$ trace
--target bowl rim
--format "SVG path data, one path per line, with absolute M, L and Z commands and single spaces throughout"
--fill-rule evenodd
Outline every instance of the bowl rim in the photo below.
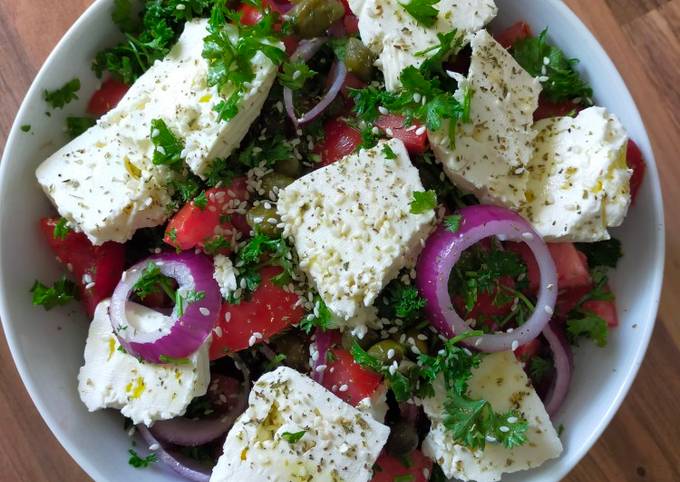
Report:
M 562 0 L 546 0 L 551 9 L 555 9 L 558 15 L 568 18 L 577 30 L 574 36 L 586 40 L 607 63 L 603 67 L 619 80 L 633 104 L 635 117 L 643 128 L 642 137 L 637 140 L 648 153 L 646 175 L 650 178 L 652 186 L 652 206 L 660 233 L 655 248 L 655 264 L 653 271 L 651 293 L 654 297 L 648 314 L 649 322 L 639 324 L 644 327 L 636 351 L 632 354 L 633 362 L 622 383 L 605 412 L 587 439 L 571 450 L 572 464 L 557 464 L 554 471 L 558 481 L 566 476 L 582 459 L 600 437 L 620 408 L 636 377 L 645 355 L 656 323 L 664 274 L 665 256 L 665 220 L 662 194 L 657 165 L 650 139 L 634 98 L 616 66 L 599 41 L 578 16 Z M 66 451 L 87 474 L 95 480 L 106 480 L 106 475 L 71 443 L 70 439 L 59 429 L 56 419 L 48 408 L 48 403 L 40 397 L 28 372 L 26 358 L 18 347 L 15 330 L 9 320 L 9 313 L 3 277 L 0 277 L 0 317 L 9 349 L 20 377 L 35 406 L 52 433 Z M 95 0 L 69 28 L 52 50 L 37 73 L 24 97 L 8 135 L 0 166 L 0 194 L 5 190 L 7 166 L 11 159 L 20 133 L 20 119 L 24 118 L 29 107 L 29 100 L 34 98 L 43 78 L 48 75 L 56 54 L 73 34 L 110 4 L 110 0 Z M 5 213 L 0 210 L 0 219 Z

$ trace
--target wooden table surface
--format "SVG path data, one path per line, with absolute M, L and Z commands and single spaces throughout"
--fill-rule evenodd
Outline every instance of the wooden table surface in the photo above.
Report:
M 675 290 L 680 288 L 680 224 L 670 221 L 667 230 L 668 249 L 664 294 L 658 321 L 649 352 L 631 392 L 607 431 L 584 460 L 576 467 L 566 480 L 573 482 L 610 481 L 680 481 L 680 410 L 677 405 L 680 394 L 680 325 L 673 320 L 680 311 L 680 298 Z M 680 26 L 680 0 L 565 0 L 597 35 L 618 67 L 636 99 L 651 137 L 661 175 L 666 207 L 680 203 Z M 21 101 L 39 67 L 65 31 L 91 2 L 86 0 L 0 0 L 0 151 L 4 146 L 7 135 Z M 83 481 L 89 479 L 57 442 L 38 414 L 19 379 L 4 338 L 0 336 L 0 481 Z

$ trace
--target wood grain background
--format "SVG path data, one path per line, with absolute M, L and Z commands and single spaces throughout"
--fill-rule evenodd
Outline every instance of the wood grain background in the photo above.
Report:
M 670 221 L 667 226 L 668 251 L 664 294 L 651 349 L 630 394 L 612 423 L 594 448 L 566 479 L 570 482 L 615 481 L 680 481 L 680 410 L 677 405 L 680 394 L 680 324 L 674 322 L 680 312 L 680 298 L 675 290 L 680 288 L 680 224 Z M 661 174 L 666 206 L 677 206 L 680 201 L 680 6 L 680 0 L 566 0 L 597 36 L 618 67 L 636 99 L 651 137 Z M 47 55 L 66 30 L 89 4 L 90 0 L 0 0 L 0 151 L 3 147 L 17 109 L 35 74 Z M 39 416 L 19 379 L 4 338 L 0 336 L 0 481 L 84 481 L 89 479 L 57 442 Z

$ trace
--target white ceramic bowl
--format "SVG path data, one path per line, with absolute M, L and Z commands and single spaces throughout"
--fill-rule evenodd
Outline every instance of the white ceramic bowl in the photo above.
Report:
M 123 429 L 122 418 L 113 411 L 88 412 L 78 397 L 76 376 L 82 360 L 88 322 L 77 307 L 56 309 L 48 313 L 32 306 L 28 292 L 35 278 L 47 281 L 55 279 L 62 270 L 37 232 L 37 220 L 52 209 L 34 179 L 34 168 L 66 141 L 62 128 L 66 115 L 79 115 L 84 111 L 86 100 L 97 87 L 98 81 L 89 69 L 90 61 L 98 50 L 113 43 L 118 34 L 109 17 L 112 0 L 100 0 L 95 2 L 71 28 L 48 58 L 25 98 L 10 134 L 0 168 L 0 314 L 7 339 L 19 372 L 35 404 L 55 436 L 87 473 L 98 481 L 133 480 L 141 482 L 181 480 L 172 473 L 159 467 L 145 470 L 132 469 L 127 462 L 130 441 Z M 661 290 L 664 256 L 663 207 L 657 171 L 649 141 L 635 104 L 617 70 L 596 40 L 574 14 L 560 0 L 497 0 L 501 13 L 492 28 L 499 29 L 521 19 L 526 20 L 537 31 L 548 25 L 552 40 L 570 56 L 581 58 L 580 68 L 594 87 L 597 104 L 606 106 L 618 116 L 641 148 L 648 162 L 648 173 L 641 193 L 624 226 L 614 234 L 623 241 L 626 254 L 613 280 L 613 286 L 618 298 L 621 326 L 611 332 L 609 345 L 603 350 L 585 343 L 575 354 L 576 366 L 571 392 L 554 424 L 565 424 L 563 456 L 536 470 L 507 477 L 507 481 L 557 481 L 566 475 L 593 445 L 618 409 L 640 366 L 653 328 Z M 47 118 L 41 94 L 44 89 L 58 87 L 75 76 L 82 80 L 80 100 Z M 25 124 L 33 126 L 30 134 L 23 133 L 18 127 Z

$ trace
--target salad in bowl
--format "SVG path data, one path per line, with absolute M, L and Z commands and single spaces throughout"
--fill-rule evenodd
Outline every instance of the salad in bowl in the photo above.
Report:
M 595 92 L 549 35 L 522 22 L 493 33 L 490 24 L 500 11 L 493 0 L 448 1 L 318 0 L 242 2 L 146 0 L 138 13 L 127 0 L 115 1 L 112 18 L 126 39 L 96 54 L 91 66 L 102 81 L 82 116 L 66 119 L 72 140 L 41 163 L 34 176 L 56 211 L 39 222 L 44 244 L 64 266 L 64 276 L 52 284 L 37 279 L 31 291 L 33 303 L 48 309 L 78 300 L 91 320 L 76 390 L 86 410 L 119 409 L 131 438 L 129 464 L 141 469 L 163 463 L 190 481 L 355 481 L 500 480 L 504 474 L 533 469 L 562 454 L 561 427 L 552 423 L 569 394 L 573 368 L 572 345 L 594 344 L 606 350 L 608 334 L 619 325 L 615 295 L 608 281 L 623 252 L 609 229 L 622 225 L 646 173 L 643 155 L 616 115 L 594 103 Z M 60 109 L 79 96 L 80 82 L 76 77 L 42 96 L 51 109 Z

